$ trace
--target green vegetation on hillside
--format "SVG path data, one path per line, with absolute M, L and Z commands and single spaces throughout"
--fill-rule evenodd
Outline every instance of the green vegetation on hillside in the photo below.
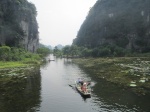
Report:
M 32 59 L 38 60 L 41 58 L 37 55 L 39 54 L 36 54 L 32 53 L 20 48 L 11 47 L 7 46 L 4 46 L 0 47 L 0 61 L 18 61 Z
M 126 50 L 120 47 L 116 46 L 103 46 L 95 48 L 91 49 L 93 48 L 82 47 L 82 46 L 80 47 L 76 45 L 68 45 L 64 46 L 62 50 L 59 50 L 56 46 L 53 51 L 53 52 L 55 56 L 62 57 L 62 56 L 65 57 L 69 58 L 70 57 L 74 58 L 81 57 L 136 57 L 134 56 L 139 57 L 149 57 L 150 55 L 150 53 L 133 53 L 128 50 Z
M 48 48 L 46 47 L 42 47 L 37 49 L 37 53 L 42 57 L 46 56 L 51 53 L 53 52 Z
M 112 55 L 117 56 L 124 56 L 128 54 L 129 53 L 146 53 L 150 51 L 150 12 L 149 14 L 150 8 L 150 0 L 98 0 L 95 5 L 91 8 L 88 15 L 87 15 L 86 19 L 81 26 L 76 38 L 73 43 L 75 45 L 89 49 L 91 49 L 93 52 L 92 56 L 108 56 Z

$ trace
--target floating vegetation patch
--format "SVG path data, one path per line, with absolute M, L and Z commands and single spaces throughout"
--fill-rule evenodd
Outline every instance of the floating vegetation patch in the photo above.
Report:
M 131 87 L 136 87 L 137 86 L 136 83 L 137 82 L 131 81 L 130 84 Z
M 6 83 L 10 81 L 10 80 L 14 78 L 18 78 L 22 79 L 27 77 L 31 71 L 32 71 L 37 67 L 30 66 L 26 66 L 28 67 L 24 67 L 10 68 L 0 69 L 0 84 Z
M 98 78 L 102 78 L 110 82 L 111 82 L 124 86 L 129 87 L 140 88 L 144 88 L 141 90 L 148 92 L 150 95 L 150 58 L 146 57 L 137 57 L 120 57 L 116 58 L 99 58 L 93 59 L 95 58 L 83 59 L 75 59 L 72 61 L 80 65 L 80 67 L 84 68 L 91 76 L 95 76 Z M 137 83 L 132 83 L 135 82 Z

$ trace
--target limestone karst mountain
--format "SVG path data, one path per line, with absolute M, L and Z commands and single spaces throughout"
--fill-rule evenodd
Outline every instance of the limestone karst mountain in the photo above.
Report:
M 73 44 L 89 48 L 94 48 L 104 46 L 115 46 L 136 52 L 146 52 L 150 51 L 150 0 L 98 0 L 96 3 L 90 10 L 77 35 L 77 36 L 76 40 L 75 38 Z
M 38 28 L 38 24 L 36 19 L 37 13 L 36 8 L 34 4 L 30 3 L 26 0 L 0 0 L 0 45 L 5 45 L 9 46 L 22 47 L 29 51 L 34 52 L 38 47 L 39 42 L 39 38 L 38 33 L 39 35 Z

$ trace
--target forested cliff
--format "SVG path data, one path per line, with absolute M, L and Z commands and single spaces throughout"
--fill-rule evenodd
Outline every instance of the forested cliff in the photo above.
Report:
M 91 8 L 77 35 L 77 36 L 76 40 L 75 38 L 73 44 L 89 48 L 103 48 L 104 46 L 108 48 L 107 51 L 113 53 L 112 49 L 112 46 L 116 46 L 122 49 L 131 50 L 129 51 L 136 52 L 146 52 L 150 51 L 150 0 L 97 0 L 96 4 Z
M 34 4 L 30 3 L 26 0 L 0 0 L 0 45 L 5 45 L 9 46 L 22 47 L 29 51 L 34 52 L 38 47 L 39 42 L 38 31 L 38 26 L 36 18 L 37 14 L 36 7 L 35 8 Z

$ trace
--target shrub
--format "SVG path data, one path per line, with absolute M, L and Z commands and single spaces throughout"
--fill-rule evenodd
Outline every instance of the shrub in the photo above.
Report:
M 0 60 L 4 61 L 8 61 L 9 59 L 10 51 L 10 47 L 8 46 L 3 46 L 1 47 L 0 48 Z
M 42 47 L 37 49 L 37 53 L 43 56 L 45 56 L 49 54 L 50 53 L 50 49 L 45 47 Z

